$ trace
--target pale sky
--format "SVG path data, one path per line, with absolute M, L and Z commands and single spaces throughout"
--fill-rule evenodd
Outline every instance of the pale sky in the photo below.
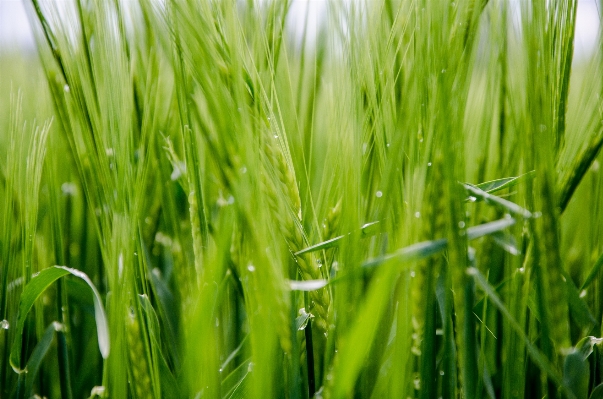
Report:
M 34 41 L 24 9 L 24 2 L 29 0 L 0 0 L 0 50 L 12 47 L 34 49 Z M 597 7 L 596 0 L 579 0 L 576 30 L 575 54 L 577 58 L 585 58 L 594 51 L 596 46 L 597 34 L 599 27 L 599 12 Z M 291 29 L 298 34 L 301 33 L 306 12 L 308 10 L 308 32 L 310 41 L 314 39 L 317 31 L 318 24 L 325 19 L 326 11 L 326 5 L 329 0 L 294 0 L 292 6 L 289 22 Z

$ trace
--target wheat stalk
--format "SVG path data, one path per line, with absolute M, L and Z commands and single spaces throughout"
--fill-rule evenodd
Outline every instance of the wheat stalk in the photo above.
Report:
M 237 275 L 240 276 L 249 271 L 245 267 L 249 259 L 247 247 L 243 232 L 235 222 L 232 233 L 231 244 L 229 249 L 230 255 L 230 260 L 236 270 Z M 281 347 L 285 353 L 291 353 L 292 348 L 290 324 L 287 311 L 286 312 L 287 307 L 284 302 L 283 298 L 278 297 L 273 299 L 279 305 L 274 307 L 276 310 L 278 321 L 276 324 Z
M 444 270 L 444 259 L 442 255 L 426 260 L 418 270 L 418 276 L 424 278 L 424 287 L 421 291 L 422 298 L 417 297 L 418 292 L 414 290 L 412 298 L 414 314 L 413 323 L 418 320 L 415 335 L 422 339 L 420 369 L 422 385 L 421 390 L 421 398 L 433 397 L 436 393 L 433 384 L 428 383 L 434 380 L 435 376 L 436 353 L 434 349 L 435 345 L 436 313 L 436 281 L 440 272 Z M 424 238 L 429 241 L 446 232 L 446 199 L 438 190 L 444 184 L 443 170 L 444 166 L 442 158 L 438 153 L 434 158 L 432 165 L 428 170 L 428 178 L 431 174 L 431 181 L 427 183 L 427 194 L 425 198 L 429 201 L 425 215 L 427 224 L 424 230 Z M 419 287 L 415 284 L 415 290 Z
M 287 161 L 283 152 L 277 145 L 278 140 L 268 140 L 265 147 L 266 163 L 266 172 L 262 184 L 267 193 L 270 208 L 281 222 L 281 231 L 292 254 L 306 247 L 307 243 L 302 224 L 302 212 L 300 196 L 293 169 Z M 325 289 L 309 292 L 310 302 L 310 310 L 315 316 L 315 323 L 323 332 L 327 332 L 327 324 L 330 302 L 329 292 Z M 313 254 L 304 254 L 297 256 L 293 255 L 303 280 L 314 280 L 323 278 L 320 268 Z M 282 209 L 278 198 L 284 198 L 286 209 Z M 270 180 L 269 175 L 275 176 Z

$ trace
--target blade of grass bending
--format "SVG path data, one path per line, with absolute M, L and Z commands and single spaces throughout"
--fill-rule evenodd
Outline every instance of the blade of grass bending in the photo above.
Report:
M 344 237 L 345 239 L 345 235 L 341 235 L 314 245 L 306 248 L 294 253 L 295 257 L 306 253 L 309 253 L 337 246 Z
M 554 367 L 535 345 L 531 342 L 529 338 L 525 333 L 523 328 L 512 316 L 498 295 L 486 280 L 482 274 L 477 269 L 472 267 L 467 269 L 467 273 L 471 276 L 473 276 L 476 283 L 488 296 L 491 303 L 495 305 L 518 335 L 523 340 L 532 359 L 559 387 L 563 387 L 566 391 L 567 396 L 571 398 L 575 398 L 574 394 L 568 389 L 563 380 Z
M 446 249 L 447 245 L 447 239 L 440 239 L 421 242 L 400 249 L 392 253 L 368 260 L 363 263 L 361 269 L 372 268 L 394 259 L 400 262 L 418 261 L 436 254 Z M 516 220 L 512 218 L 506 218 L 472 227 L 467 229 L 467 236 L 469 240 L 480 238 L 500 231 L 515 224 Z M 289 281 L 290 289 L 300 291 L 311 291 L 319 289 L 350 277 L 350 272 L 347 275 L 329 280 Z
M 71 274 L 84 280 L 88 285 L 92 291 L 93 295 L 99 347 L 102 356 L 106 359 L 109 355 L 110 347 L 107 318 L 101 300 L 100 295 L 95 287 L 86 274 L 80 271 L 62 266 L 53 266 L 53 267 L 45 269 L 32 278 L 23 291 L 21 295 L 17 322 L 15 339 L 11 348 L 10 363 L 14 371 L 18 373 L 25 372 L 20 368 L 21 362 L 21 346 L 23 331 L 26 319 L 29 312 L 40 295 L 54 282 L 67 274 Z
M 419 260 L 438 253 L 446 248 L 447 244 L 447 239 L 439 239 L 437 240 L 421 242 L 401 249 L 393 253 L 388 254 L 367 261 L 362 264 L 363 267 L 372 267 L 377 266 L 386 261 L 393 259 L 403 262 L 413 260 Z M 515 224 L 516 220 L 512 218 L 506 218 L 472 227 L 467 229 L 467 236 L 470 241 L 502 230 Z
M 473 185 L 481 190 L 490 194 L 502 190 L 506 188 L 512 187 L 519 183 L 520 180 L 524 178 L 533 177 L 536 171 L 531 171 L 526 173 L 519 176 L 498 179 L 485 182 Z
M 494 233 L 514 224 L 515 220 L 511 218 L 506 218 L 472 227 L 467 230 L 469 240 L 475 239 L 487 235 Z M 399 251 L 409 252 L 413 253 L 416 251 L 421 252 L 421 247 L 426 249 L 424 256 L 429 256 L 438 252 L 443 249 L 441 241 L 446 239 L 423 242 L 415 244 Z M 333 247 L 339 245 L 341 241 L 347 235 L 342 235 L 332 239 L 313 245 L 295 253 L 296 256 L 306 253 L 313 252 Z M 366 224 L 362 227 L 363 238 L 374 234 L 378 231 L 377 228 L 379 221 Z M 382 258 L 376 258 L 375 260 L 366 262 L 363 266 L 372 266 L 372 262 Z M 391 256 L 396 257 L 395 253 L 384 256 Z M 434 245 L 433 249 L 430 244 Z M 432 250 L 436 252 L 431 253 Z M 526 210 L 524 212 L 530 212 Z
M 486 203 L 492 205 L 498 206 L 510 212 L 510 213 L 518 215 L 524 218 L 532 218 L 532 213 L 518 205 L 510 201 L 504 199 L 497 196 L 492 195 L 476 186 L 469 184 L 465 183 L 463 185 L 468 192 L 474 197 L 482 200 Z
M 24 326 L 27 315 L 33 306 L 36 299 L 55 281 L 59 278 L 69 273 L 64 270 L 54 268 L 50 268 L 42 271 L 31 280 L 24 289 L 21 295 L 15 337 L 11 350 L 10 359 L 10 364 L 15 372 L 20 373 L 26 371 L 20 369 L 21 365 L 21 345 Z
M 352 233 L 348 233 L 347 235 L 341 235 L 306 248 L 294 253 L 294 255 L 298 256 L 303 254 L 317 251 L 330 248 L 339 245 L 340 241 L 347 236 L 348 236 Z M 363 238 L 372 236 L 378 232 L 380 226 L 379 221 L 375 221 L 366 224 L 362 226 L 360 230 Z

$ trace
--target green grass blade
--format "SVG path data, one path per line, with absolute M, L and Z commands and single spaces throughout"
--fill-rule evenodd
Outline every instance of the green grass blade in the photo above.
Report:
M 490 194 L 508 188 L 512 187 L 518 184 L 522 179 L 527 178 L 532 178 L 536 172 L 531 171 L 526 173 L 519 176 L 498 179 L 485 182 L 473 185 L 481 190 Z
M 224 393 L 223 398 L 226 399 L 233 399 L 244 398 L 248 391 L 248 377 L 252 363 L 248 360 L 243 362 L 234 370 L 222 380 L 221 386 Z
M 28 314 L 35 302 L 39 297 L 53 282 L 66 275 L 71 274 L 84 280 L 88 285 L 93 293 L 99 348 L 103 357 L 108 358 L 110 347 L 107 320 L 100 296 L 96 288 L 85 273 L 80 271 L 62 266 L 55 266 L 43 270 L 31 279 L 24 289 L 21 295 L 20 301 L 18 318 L 16 328 L 16 336 L 12 346 L 10 358 L 10 363 L 16 373 L 24 372 L 20 367 L 22 361 L 21 356 L 21 348 L 22 336 L 25 323 Z
M 580 291 L 581 291 L 589 287 L 592 282 L 596 279 L 602 266 L 603 266 L 603 253 L 602 253 L 595 262 L 595 263 L 589 272 L 581 287 L 580 286 Z
M 339 245 L 342 239 L 346 238 L 346 235 L 341 235 L 303 249 L 293 254 L 297 256 L 303 254 L 317 251 L 334 247 Z M 376 234 L 381 226 L 379 221 L 369 223 L 365 224 L 360 230 L 361 234 L 363 238 L 372 236 Z M 353 233 L 348 233 L 347 236 L 349 236 Z
M 42 362 L 44 359 L 54 340 L 55 332 L 58 332 L 63 326 L 57 322 L 52 322 L 47 328 L 31 354 L 26 366 L 27 373 L 25 385 L 25 397 L 31 397 L 32 393 L 33 385 L 38 375 Z
M 485 278 L 476 268 L 471 268 L 467 271 L 469 275 L 473 276 L 477 284 L 488 296 L 493 305 L 498 309 L 509 323 L 517 335 L 523 340 L 532 359 L 558 386 L 565 386 L 561 375 L 556 371 L 555 367 L 541 352 L 531 341 L 525 332 L 523 327 L 514 319 L 498 295 Z M 574 398 L 576 397 L 569 391 L 568 396 Z
M 21 368 L 22 361 L 21 354 L 22 335 L 26 319 L 29 312 L 40 295 L 54 282 L 61 277 L 69 274 L 69 270 L 53 267 L 44 270 L 31 279 L 22 292 L 20 300 L 15 339 L 12 346 L 10 358 L 10 363 L 14 371 L 18 373 L 25 372 Z
M 377 266 L 387 261 L 395 259 L 399 262 L 404 262 L 420 260 L 436 254 L 444 250 L 447 246 L 447 239 L 440 239 L 436 240 L 421 242 L 401 249 L 393 253 L 378 257 L 366 261 L 361 265 L 368 268 Z M 505 229 L 515 224 L 515 219 L 511 218 L 506 218 L 472 227 L 467 229 L 467 236 L 469 240 L 475 239 L 492 234 Z
M 465 189 L 474 197 L 483 200 L 485 203 L 496 206 L 511 213 L 512 214 L 520 216 L 524 218 L 532 218 L 532 213 L 518 205 L 512 202 L 499 197 L 493 195 L 475 186 L 468 184 L 464 184 Z

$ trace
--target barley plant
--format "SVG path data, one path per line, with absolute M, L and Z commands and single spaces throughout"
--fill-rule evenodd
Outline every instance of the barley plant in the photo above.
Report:
M 25 398 L 603 398 L 603 179 L 600 168 L 603 139 L 603 39 L 587 59 L 573 56 L 578 0 L 387 0 L 323 1 L 321 15 L 299 13 L 299 1 L 24 0 L 36 42 L 36 52 L 0 49 L 0 398 Z

